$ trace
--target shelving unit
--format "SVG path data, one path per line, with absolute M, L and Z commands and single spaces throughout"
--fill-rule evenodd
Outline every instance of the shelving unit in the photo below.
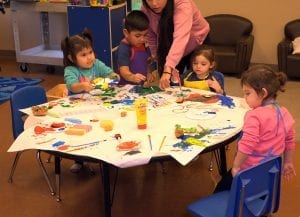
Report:
M 95 52 L 97 57 L 107 65 L 111 67 L 115 70 L 117 70 L 116 60 L 116 51 L 118 46 L 120 42 L 123 37 L 123 22 L 126 15 L 126 3 L 120 3 L 122 4 L 115 5 L 108 7 L 99 7 L 81 6 L 77 6 L 69 5 L 67 10 L 68 18 L 69 35 L 72 35 L 80 33 L 85 29 L 83 28 L 88 28 L 92 33 L 94 44 Z
M 16 57 L 17 61 L 21 63 L 20 68 L 23 72 L 28 72 L 28 63 L 43 64 L 48 65 L 51 72 L 52 70 L 51 66 L 63 66 L 63 55 L 60 47 L 60 43 L 63 38 L 68 35 L 67 30 L 67 3 L 55 3 L 33 2 L 25 1 L 27 2 L 12 1 L 11 4 L 12 20 L 13 32 L 15 44 Z

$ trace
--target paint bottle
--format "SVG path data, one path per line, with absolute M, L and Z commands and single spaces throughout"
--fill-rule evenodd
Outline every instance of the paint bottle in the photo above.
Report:
M 140 98 L 136 99 L 134 104 L 135 106 L 136 115 L 137 121 L 137 128 L 140 129 L 146 129 L 147 127 L 147 99 L 145 98 Z

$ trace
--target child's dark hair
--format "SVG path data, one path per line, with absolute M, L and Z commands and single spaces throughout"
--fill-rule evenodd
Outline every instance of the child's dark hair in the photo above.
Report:
M 174 0 L 167 0 L 166 7 L 162 10 L 158 28 L 159 35 L 158 40 L 157 59 L 158 57 L 158 72 L 161 77 L 163 71 L 167 55 L 173 42 L 174 22 L 173 20 L 174 16 Z M 152 10 L 148 5 L 146 0 L 141 0 L 143 1 L 143 5 L 150 10 Z
M 145 15 L 142 11 L 136 10 L 134 10 L 127 14 L 127 15 L 125 19 L 125 29 L 129 32 L 137 30 L 138 31 L 144 31 L 148 29 L 149 25 L 149 20 L 146 14 Z
M 77 34 L 69 37 L 65 37 L 62 41 L 61 44 L 61 48 L 63 52 L 63 60 L 64 66 L 76 66 L 76 62 L 77 62 L 76 58 L 76 54 L 82 50 L 84 48 L 92 48 L 93 50 L 93 42 L 91 33 L 88 29 L 84 29 L 84 30 L 81 34 Z M 69 57 L 70 54 L 71 59 Z M 72 58 L 73 61 L 71 61 Z
M 247 85 L 251 87 L 255 90 L 258 95 L 262 95 L 263 93 L 263 88 L 267 89 L 268 94 L 265 98 L 264 100 L 272 99 L 276 99 L 278 91 L 284 92 L 285 91 L 284 87 L 286 82 L 287 82 L 287 77 L 285 73 L 281 72 L 274 71 L 270 66 L 262 64 L 258 64 L 251 67 L 246 71 L 242 74 L 241 81 L 241 85 Z
M 192 65 L 196 57 L 201 55 L 205 57 L 212 65 L 213 63 L 213 68 L 210 70 L 213 71 L 216 69 L 216 64 L 217 66 L 215 59 L 215 54 L 213 49 L 209 48 L 205 48 L 201 46 L 200 46 L 198 47 L 194 50 L 194 51 L 191 56 L 191 65 Z

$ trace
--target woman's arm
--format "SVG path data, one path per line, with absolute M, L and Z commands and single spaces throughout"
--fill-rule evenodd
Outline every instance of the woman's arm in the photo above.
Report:
M 199 45 L 203 42 L 207 35 L 209 31 L 209 25 L 203 17 L 200 12 L 198 8 L 193 1 L 179 0 L 174 0 L 175 5 L 174 6 L 174 25 L 173 42 L 166 58 L 165 66 L 173 69 L 176 67 L 183 56 L 191 52 Z

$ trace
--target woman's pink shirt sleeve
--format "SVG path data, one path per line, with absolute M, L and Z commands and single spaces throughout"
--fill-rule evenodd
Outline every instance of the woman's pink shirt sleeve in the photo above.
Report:
M 209 25 L 202 15 L 195 3 L 191 0 L 174 0 L 174 25 L 173 42 L 166 58 L 166 65 L 174 69 L 183 56 L 187 55 L 195 49 L 198 45 L 202 44 L 206 37 L 209 31 Z M 160 17 L 159 15 L 155 14 L 148 10 L 142 7 L 142 9 L 148 16 L 150 20 L 150 28 L 148 34 L 149 46 L 153 55 L 156 55 L 157 47 L 157 29 Z

